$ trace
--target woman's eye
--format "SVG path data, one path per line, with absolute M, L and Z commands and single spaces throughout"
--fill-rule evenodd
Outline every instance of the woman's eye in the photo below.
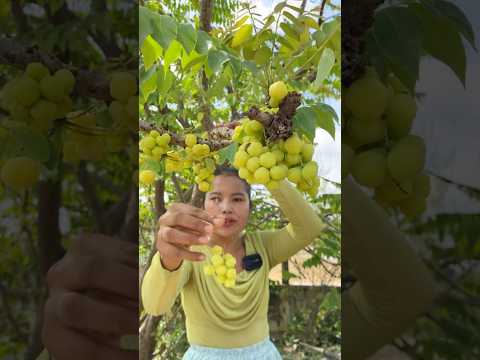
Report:
M 243 200 L 243 198 L 237 198 L 233 200 L 236 202 L 242 202 Z

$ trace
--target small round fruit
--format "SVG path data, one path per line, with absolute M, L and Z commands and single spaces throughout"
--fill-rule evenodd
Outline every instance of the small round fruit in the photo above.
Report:
M 302 149 L 303 143 L 303 141 L 299 138 L 297 134 L 294 134 L 286 140 L 284 144 L 284 147 L 288 154 L 295 155 L 300 153 Z
M 260 159 L 257 157 L 252 157 L 247 161 L 246 166 L 246 167 L 250 172 L 254 173 L 260 166 Z
M 67 95 L 71 93 L 74 87 L 75 83 L 75 78 L 71 71 L 67 69 L 59 69 L 54 75 L 54 77 L 58 79 L 59 83 L 62 84 L 63 88 L 64 94 L 68 94 Z
M 185 137 L 185 142 L 186 146 L 191 147 L 192 147 L 197 144 L 197 139 L 195 134 L 187 134 Z
M 231 268 L 227 270 L 226 275 L 227 279 L 235 279 L 237 274 L 236 275 L 236 270 Z
M 43 64 L 36 62 L 32 63 L 31 63 L 27 66 L 25 71 L 26 75 L 33 79 L 37 81 L 39 81 L 44 77 L 50 74 L 50 73 L 47 67 L 46 68 Z
M 276 180 L 281 180 L 288 176 L 288 167 L 284 165 L 278 165 L 273 167 L 270 170 L 270 175 L 271 179 Z
M 216 245 L 211 248 L 211 253 L 214 255 L 222 255 L 223 251 L 223 248 L 221 246 L 217 245 Z
M 219 266 L 215 266 L 215 271 L 217 275 L 225 275 L 227 271 L 227 267 L 224 265 L 217 265 Z
M 353 176 L 358 183 L 364 186 L 371 187 L 376 187 L 381 185 L 384 181 L 387 171 L 387 161 L 384 152 L 380 150 L 372 149 L 374 150 L 369 150 L 356 155 L 353 161 L 351 170 Z
M 266 184 L 270 181 L 270 177 L 269 170 L 263 167 L 261 167 L 257 169 L 254 174 L 255 181 L 260 184 Z
M 165 133 L 160 136 L 156 138 L 156 141 L 158 145 L 165 147 L 169 144 L 171 140 L 171 136 L 167 133 Z
M 110 92 L 112 97 L 117 100 L 125 102 L 131 97 L 135 95 L 137 91 L 137 82 L 136 77 L 131 74 L 127 72 L 121 72 L 113 75 L 110 84 Z
M 289 181 L 296 184 L 300 182 L 302 178 L 302 169 L 299 167 L 293 167 L 295 168 L 290 168 L 288 171 L 287 177 Z
M 393 139 L 399 139 L 405 136 L 410 132 L 411 126 L 417 112 L 417 106 L 413 97 L 408 94 L 398 93 L 393 96 L 388 105 L 385 114 L 389 136 Z
M 426 201 L 425 197 L 417 196 L 415 194 L 401 201 L 398 205 L 403 214 L 409 219 L 413 219 L 418 216 L 422 214 L 426 209 Z
M 275 155 L 271 152 L 264 152 L 260 157 L 260 165 L 268 169 L 272 168 L 276 163 L 276 159 Z
M 390 151 L 387 159 L 388 169 L 392 177 L 399 181 L 413 180 L 420 172 L 423 168 L 425 164 L 426 148 L 423 139 L 414 135 L 408 135 L 397 142 Z
M 258 156 L 262 154 L 264 149 L 263 150 L 263 145 L 259 142 L 253 142 L 249 144 L 247 148 L 247 153 L 251 156 Z
M 271 99 L 273 99 L 279 104 L 288 93 L 288 90 L 284 82 L 280 81 L 278 81 L 269 86 L 269 94 Z
M 203 269 L 204 270 L 204 274 L 209 276 L 214 275 L 215 271 L 214 267 L 211 265 L 205 265 Z
M 28 157 L 22 157 L 9 158 L 3 166 L 0 173 L 1 180 L 8 186 L 18 191 L 32 187 L 38 180 L 40 175 L 41 166 L 39 162 Z
M 210 184 L 208 182 L 204 181 L 202 181 L 199 185 L 198 183 L 198 187 L 201 192 L 208 192 L 210 189 Z
M 216 267 L 221 265 L 225 262 L 224 261 L 221 255 L 217 254 L 216 254 L 211 257 L 211 262 L 215 268 Z
M 152 185 L 155 181 L 155 179 L 156 175 L 154 171 L 150 170 L 141 170 L 139 174 L 139 180 L 141 184 L 148 185 Z
M 302 174 L 303 178 L 307 179 L 312 180 L 317 178 L 318 168 L 318 166 L 316 162 L 315 161 L 311 161 L 304 166 L 302 170 Z
M 301 151 L 302 159 L 304 162 L 308 162 L 312 160 L 314 152 L 314 145 L 310 143 L 304 143 L 304 144 Z
M 388 94 L 387 89 L 377 77 L 373 76 L 369 76 L 358 79 L 347 90 L 345 96 L 345 104 L 354 116 L 362 120 L 376 119 L 381 117 L 385 110 L 387 103 L 387 98 Z

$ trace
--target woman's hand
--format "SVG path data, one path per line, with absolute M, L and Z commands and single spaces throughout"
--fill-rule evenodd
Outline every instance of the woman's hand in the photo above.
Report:
M 138 359 L 138 351 L 128 351 L 120 349 L 120 337 L 129 334 L 138 334 L 138 247 L 134 244 L 100 235 L 84 235 L 74 240 L 68 250 L 67 254 L 48 271 L 47 280 L 50 294 L 44 310 L 44 325 L 42 331 L 43 342 L 52 357 L 57 360 L 114 359 L 130 360 Z
M 190 251 L 189 248 L 193 245 L 206 245 L 209 241 L 209 237 L 212 233 L 214 228 L 214 219 L 203 210 L 187 204 L 179 203 L 173 203 L 166 213 L 159 218 L 159 229 L 156 242 L 156 247 L 160 255 L 163 266 L 167 269 L 172 271 L 178 268 L 181 264 L 183 260 L 198 261 L 204 260 L 204 256 L 202 253 Z

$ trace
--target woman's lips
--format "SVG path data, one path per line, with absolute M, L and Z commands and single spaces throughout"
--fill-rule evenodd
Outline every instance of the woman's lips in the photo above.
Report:
M 233 226 L 237 221 L 235 219 L 229 218 L 224 218 L 223 217 L 215 219 L 215 223 L 218 227 L 223 228 L 229 228 Z
M 236 222 L 236 220 L 230 219 L 225 219 L 223 226 L 224 227 L 228 227 L 226 228 L 233 226 Z

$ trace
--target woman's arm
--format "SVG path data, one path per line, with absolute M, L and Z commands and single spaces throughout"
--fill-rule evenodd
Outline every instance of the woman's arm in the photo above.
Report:
M 290 184 L 284 180 L 280 182 L 280 189 L 271 190 L 272 197 L 276 200 L 285 216 L 289 220 L 289 224 L 281 230 L 271 231 L 261 231 L 260 235 L 264 242 L 269 258 L 271 267 L 286 260 L 308 245 L 319 236 L 323 229 L 324 225 L 312 207 L 299 192 Z
M 150 266 L 145 275 L 142 283 L 141 292 L 142 300 L 145 311 L 150 314 L 157 316 L 166 313 L 173 305 L 177 296 L 188 281 L 190 277 L 191 267 L 191 263 L 187 261 L 183 261 L 178 269 L 171 271 L 163 268 L 158 251 L 153 258 Z
M 359 281 L 342 296 L 342 355 L 346 360 L 357 359 L 364 359 L 400 334 L 413 324 L 418 315 L 427 309 L 434 299 L 436 291 L 431 274 L 409 245 L 400 230 L 392 224 L 386 213 L 377 205 L 357 186 L 349 178 L 342 181 L 342 262 L 347 262 L 353 269 Z

